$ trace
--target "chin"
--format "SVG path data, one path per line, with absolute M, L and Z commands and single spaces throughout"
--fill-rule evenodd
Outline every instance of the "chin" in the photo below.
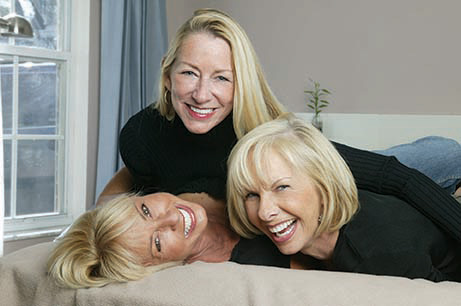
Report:
M 286 255 L 293 255 L 301 251 L 301 250 L 302 249 L 291 246 L 278 246 L 279 251 L 283 254 Z
M 201 125 L 195 124 L 187 124 L 186 127 L 188 131 L 194 134 L 205 134 L 209 132 L 214 126 L 205 125 L 199 124 Z

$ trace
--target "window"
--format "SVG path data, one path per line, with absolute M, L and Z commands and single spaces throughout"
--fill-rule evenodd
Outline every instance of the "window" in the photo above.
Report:
M 84 8 L 88 6 L 89 0 L 0 0 L 0 16 L 13 12 L 23 16 L 31 22 L 34 33 L 34 38 L 22 38 L 0 37 L 0 97 L 2 106 L 4 158 L 4 203 L 5 241 L 29 237 L 55 234 L 71 222 L 85 207 L 84 197 L 76 197 L 75 194 L 84 192 L 85 179 L 78 181 L 86 173 L 75 169 L 87 166 L 84 160 L 86 154 L 77 149 L 86 136 L 87 113 L 83 115 L 79 112 L 87 110 L 75 104 L 85 104 L 85 95 L 76 98 L 76 86 L 85 71 L 78 67 L 79 63 L 78 49 L 71 50 L 71 42 L 80 38 L 72 37 L 70 28 L 79 24 L 71 24 L 71 19 L 78 18 L 78 14 L 90 14 Z M 76 127 L 77 122 L 82 126 Z M 80 93 L 85 92 L 85 87 Z

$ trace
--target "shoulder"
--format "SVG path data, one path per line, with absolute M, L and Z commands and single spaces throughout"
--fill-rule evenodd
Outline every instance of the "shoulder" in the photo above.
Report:
M 154 105 L 150 105 L 143 109 L 131 117 L 126 123 L 122 129 L 120 133 L 120 140 L 123 141 L 128 140 L 133 138 L 144 137 L 152 137 L 153 133 L 168 130 L 162 127 L 169 125 L 169 121 L 158 112 L 153 106 Z
M 127 122 L 123 128 L 134 128 L 149 125 L 149 126 L 162 124 L 168 120 L 159 114 L 160 113 L 155 109 L 153 103 L 132 116 Z
M 349 251 L 362 258 L 370 257 L 376 254 L 387 253 L 391 250 L 394 252 L 404 252 L 411 253 L 417 251 L 426 252 L 434 245 L 446 240 L 447 238 L 441 230 L 427 218 L 407 203 L 393 196 L 377 194 L 359 189 L 359 198 L 360 206 L 359 210 L 349 223 L 344 226 L 341 230 L 340 237 L 345 248 L 349 249 Z M 423 235 L 426 239 L 420 239 Z

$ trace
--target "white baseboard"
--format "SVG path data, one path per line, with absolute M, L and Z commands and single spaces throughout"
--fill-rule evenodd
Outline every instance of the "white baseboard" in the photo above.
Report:
M 398 144 L 411 142 L 421 137 L 435 135 L 454 139 L 461 143 L 461 115 L 391 115 L 369 114 L 346 114 L 322 113 L 324 134 L 328 139 L 359 148 L 368 149 L 383 149 Z M 296 113 L 297 116 L 310 121 L 312 117 L 312 113 Z

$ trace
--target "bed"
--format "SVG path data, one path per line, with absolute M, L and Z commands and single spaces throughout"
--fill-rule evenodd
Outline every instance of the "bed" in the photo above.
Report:
M 405 278 L 334 272 L 293 270 L 269 267 L 243 265 L 227 262 L 218 264 L 198 262 L 188 265 L 171 268 L 151 275 L 139 281 L 109 285 L 101 288 L 81 289 L 77 290 L 58 288 L 46 274 L 46 260 L 53 245 L 51 241 L 19 250 L 0 259 L 0 305 L 14 306 L 19 305 L 96 305 L 100 306 L 111 305 L 182 305 L 186 306 L 221 305 L 336 305 L 368 305 L 429 305 L 440 306 L 461 305 L 461 283 L 447 282 L 435 283 L 420 279 L 411 280 Z

